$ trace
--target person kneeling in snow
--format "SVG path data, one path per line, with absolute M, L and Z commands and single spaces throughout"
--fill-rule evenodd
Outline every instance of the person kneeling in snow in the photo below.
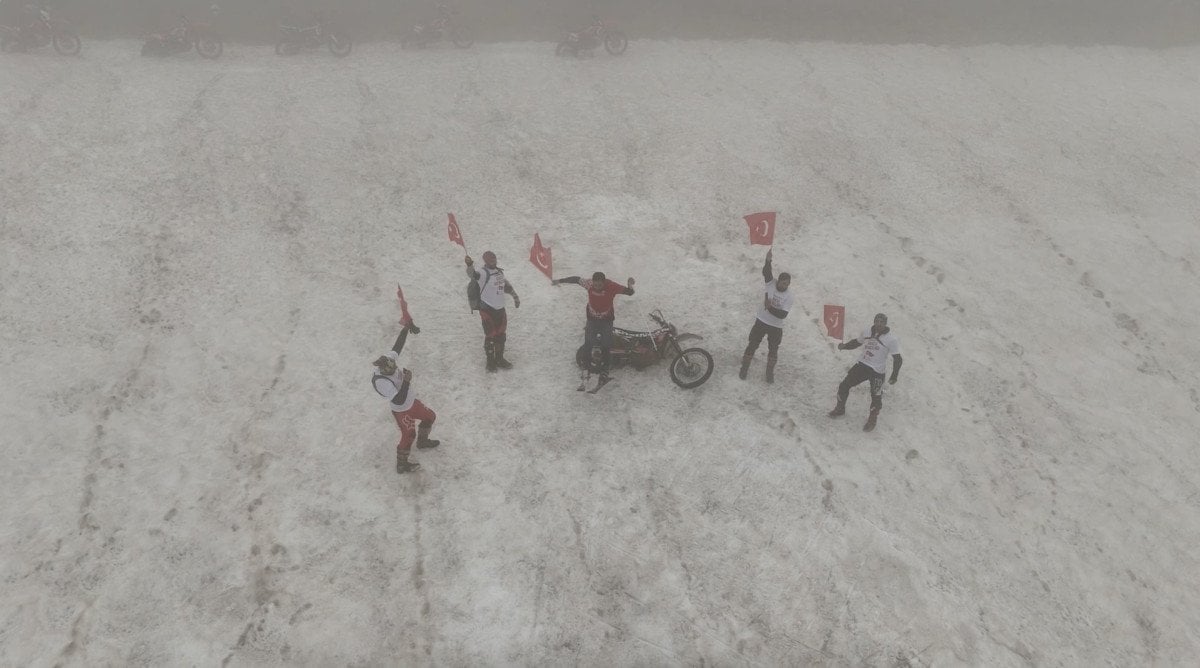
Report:
M 411 447 L 415 439 L 418 450 L 437 447 L 441 441 L 429 439 L 429 435 L 437 415 L 416 398 L 412 386 L 412 374 L 410 370 L 399 368 L 396 362 L 410 330 L 415 334 L 419 333 L 419 328 L 409 322 L 401 331 L 391 351 L 378 358 L 373 364 L 376 370 L 371 381 L 378 393 L 389 400 L 393 416 L 401 432 L 401 439 L 397 446 L 396 472 L 401 474 L 416 470 L 420 464 L 409 461 Z

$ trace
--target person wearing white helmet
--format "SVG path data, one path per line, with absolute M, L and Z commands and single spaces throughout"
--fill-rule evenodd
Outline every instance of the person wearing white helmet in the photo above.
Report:
M 894 362 L 889 384 L 896 384 L 902 363 L 899 338 L 891 333 L 886 314 L 880 313 L 875 315 L 872 326 L 864 331 L 861 336 L 850 341 L 838 344 L 838 350 L 850 350 L 863 347 L 864 349 L 857 363 L 850 369 L 838 389 L 836 407 L 827 414 L 831 417 L 838 417 L 845 414 L 845 405 L 851 388 L 865 381 L 870 381 L 871 401 L 869 417 L 862 430 L 870 431 L 875 428 L 878 415 L 882 408 L 883 385 L 889 355 Z

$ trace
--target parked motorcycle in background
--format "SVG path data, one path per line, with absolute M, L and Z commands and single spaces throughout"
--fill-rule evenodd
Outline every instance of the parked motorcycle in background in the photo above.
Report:
M 444 4 L 438 2 L 437 9 L 438 17 L 428 22 L 416 24 L 401 35 L 401 48 L 422 47 L 446 39 L 459 48 L 470 48 L 473 44 L 473 38 L 469 30 L 463 27 L 458 17 L 460 12 L 451 10 Z
M 571 55 L 575 56 L 592 55 L 597 47 L 602 44 L 607 52 L 612 55 L 619 55 L 625 52 L 628 45 L 628 40 L 624 33 L 616 29 L 612 23 L 593 16 L 593 21 L 589 26 L 579 31 L 569 32 L 561 39 L 556 48 L 556 55 Z
M 306 27 L 302 27 L 282 21 L 279 26 L 279 33 L 275 48 L 277 55 L 292 55 L 306 48 L 316 48 L 327 45 L 331 53 L 338 57 L 344 57 L 352 51 L 352 40 L 344 31 L 329 27 L 323 14 L 316 14 L 314 23 Z
M 0 52 L 20 51 L 52 45 L 59 54 L 71 56 L 80 54 L 81 42 L 78 36 L 66 28 L 65 22 L 51 14 L 50 10 L 44 6 L 25 5 L 21 13 L 19 26 L 0 26 Z
M 140 53 L 144 56 L 163 56 L 189 52 L 193 47 L 203 58 L 216 59 L 223 53 L 223 41 L 213 28 L 212 22 L 194 22 L 180 12 L 178 24 L 169 32 L 152 34 L 147 37 Z M 210 7 L 210 16 L 215 20 L 220 8 L 215 4 Z

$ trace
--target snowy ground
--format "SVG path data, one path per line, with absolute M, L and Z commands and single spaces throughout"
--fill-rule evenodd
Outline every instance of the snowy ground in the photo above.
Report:
M 139 59 L 136 42 L 87 43 L 82 60 L 42 53 L 4 57 L 0 73 L 0 664 L 339 664 L 1180 665 L 1200 655 L 1200 380 L 1200 164 L 1200 51 L 635 41 L 621 58 L 555 59 L 548 43 L 407 52 L 371 44 L 342 61 L 317 52 L 281 60 L 264 48 L 231 46 L 221 61 Z M 595 398 L 577 395 L 571 358 L 583 312 L 582 290 L 551 287 L 525 260 L 534 231 L 554 250 L 558 272 L 637 277 L 638 295 L 618 300 L 619 325 L 642 329 L 653 307 L 705 338 L 719 369 L 700 390 L 676 390 L 663 367 L 624 374 Z M 851 328 L 886 310 L 907 360 L 874 434 L 862 434 L 866 389 L 854 392 L 847 420 L 824 418 L 853 353 L 835 351 L 816 325 L 822 303 L 845 303 Z M 394 283 L 402 282 L 422 332 L 404 352 L 424 401 L 438 412 L 442 449 L 417 454 L 423 471 L 403 478 L 393 473 L 395 425 L 369 384 L 369 364 L 396 336 Z M 775 387 L 761 382 L 761 358 L 745 383 L 734 372 L 758 299 L 762 247 L 749 248 L 740 215 L 769 208 L 782 212 L 774 255 L 798 294 Z M 484 375 L 478 321 L 465 308 L 460 252 L 445 239 L 445 212 L 456 212 L 471 252 L 495 249 L 524 302 L 510 313 L 510 373 Z

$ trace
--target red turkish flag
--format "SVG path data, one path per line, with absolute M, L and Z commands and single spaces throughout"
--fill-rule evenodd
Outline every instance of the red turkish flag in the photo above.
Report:
M 776 218 L 776 212 L 761 212 L 744 216 L 744 219 L 749 228 L 750 238 L 751 245 L 773 245 L 773 238 L 775 230 Z
M 456 221 L 454 214 L 449 213 L 448 232 L 449 240 L 456 243 L 465 249 L 465 243 L 461 233 L 461 231 Z
M 397 296 L 399 300 L 402 317 L 400 321 L 402 325 L 408 326 L 412 324 L 412 319 L 408 311 L 407 303 L 402 291 L 402 289 L 398 283 L 397 288 Z
M 552 258 L 551 249 L 542 245 L 539 235 L 535 233 L 533 246 L 530 251 L 530 261 L 536 267 L 545 275 L 553 281 Z
M 824 305 L 824 314 L 823 319 L 827 330 L 828 336 L 842 340 L 844 329 L 844 318 L 845 310 L 844 306 L 832 305 Z

